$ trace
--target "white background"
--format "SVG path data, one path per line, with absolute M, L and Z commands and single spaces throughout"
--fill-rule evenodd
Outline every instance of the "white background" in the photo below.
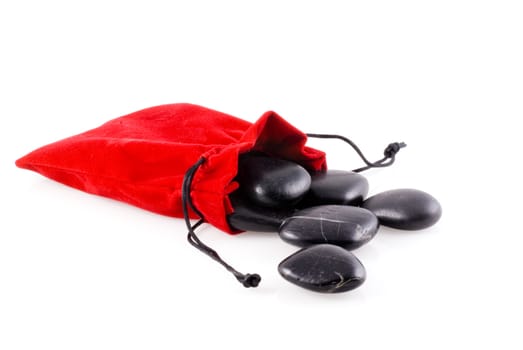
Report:
M 231 349 L 376 348 L 397 349 L 488 348 L 521 349 L 522 300 L 521 163 L 521 129 L 515 125 L 523 115 L 523 9 L 520 1 L 206 1 L 82 1 L 1 1 L 0 6 L 0 310 L 0 349 L 165 349 L 204 348 Z M 441 200 L 444 218 L 430 230 L 406 233 L 383 228 L 372 242 L 355 252 L 367 268 L 368 280 L 359 290 L 339 295 L 316 294 L 287 283 L 277 274 L 277 263 L 296 250 L 273 234 L 248 233 L 231 237 L 209 226 L 201 231 L 201 238 L 241 271 L 261 273 L 263 280 L 258 289 L 244 289 L 220 266 L 187 244 L 183 220 L 163 217 L 120 203 L 76 191 L 14 166 L 14 161 L 35 148 L 97 126 L 110 119 L 145 107 L 174 102 L 196 103 L 252 121 L 271 108 L 305 132 L 339 133 L 354 139 L 371 159 L 378 159 L 389 141 L 407 141 L 393 168 L 367 172 L 372 194 L 390 188 L 411 187 L 425 190 Z M 351 169 L 361 164 L 350 148 L 336 141 L 315 141 L 310 144 L 327 152 L 331 169 Z

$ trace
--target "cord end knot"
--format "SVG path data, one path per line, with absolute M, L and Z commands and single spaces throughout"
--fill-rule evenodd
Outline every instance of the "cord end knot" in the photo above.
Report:
M 402 148 L 406 147 L 407 145 L 403 142 L 395 142 L 389 144 L 384 151 L 384 153 L 385 157 L 390 158 L 394 157 L 400 150 Z
M 253 287 L 253 288 L 258 286 L 261 280 L 261 276 L 257 274 L 246 274 L 241 279 L 237 279 L 243 284 L 244 287 L 248 288 Z

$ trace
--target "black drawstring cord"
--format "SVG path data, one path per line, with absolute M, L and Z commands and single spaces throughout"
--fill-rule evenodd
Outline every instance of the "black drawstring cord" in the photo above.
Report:
M 190 244 L 218 262 L 234 275 L 239 282 L 243 284 L 244 287 L 257 287 L 261 280 L 261 277 L 257 274 L 243 274 L 239 272 L 227 263 L 219 256 L 217 252 L 202 242 L 195 233 L 195 229 L 205 222 L 201 213 L 193 204 L 190 195 L 191 187 L 194 175 L 200 166 L 205 162 L 205 158 L 201 157 L 185 174 L 182 186 L 182 206 L 185 222 L 188 229 L 188 234 L 187 238 Z M 189 206 L 200 218 L 196 224 L 192 225 L 191 224 L 189 216 Z
M 366 166 L 352 170 L 354 172 L 361 172 L 372 168 L 387 167 L 393 164 L 395 160 L 395 156 L 401 148 L 407 147 L 404 142 L 397 142 L 391 143 L 385 148 L 384 153 L 384 158 L 381 159 L 375 162 L 370 162 L 363 154 L 359 147 L 351 140 L 343 136 L 332 134 L 319 134 L 309 133 L 305 135 L 309 136 L 307 137 L 330 139 L 339 139 L 349 144 L 357 153 L 364 162 Z

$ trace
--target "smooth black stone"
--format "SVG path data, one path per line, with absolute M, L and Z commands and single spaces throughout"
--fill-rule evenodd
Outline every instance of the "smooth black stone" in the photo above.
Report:
M 373 196 L 364 201 L 362 206 L 371 211 L 378 217 L 380 224 L 390 227 L 405 230 L 418 230 L 430 227 L 436 223 L 440 218 L 442 214 L 442 210 L 441 206 L 437 200 L 429 194 L 419 190 L 411 189 L 397 189 L 380 193 Z
M 364 283 L 366 276 L 366 272 L 364 267 L 360 261 L 350 252 L 340 247 L 328 244 L 322 244 L 302 249 L 283 260 L 278 266 L 278 270 L 282 277 L 288 281 L 301 287 L 318 292 L 329 293 L 338 293 L 348 291 L 356 288 Z
M 332 204 L 359 206 L 368 194 L 369 186 L 367 179 L 360 174 L 348 171 L 336 170 L 328 170 L 325 172 L 320 172 L 312 175 L 311 187 L 309 191 L 300 204 L 301 207 Z
M 237 180 L 240 185 L 240 191 L 255 204 L 267 207 L 287 207 L 296 203 L 310 188 L 311 178 L 309 174 L 304 168 L 297 164 L 289 161 L 257 154 L 247 153 L 239 157 Z
M 295 212 L 293 215 L 285 219 L 279 230 L 279 234 L 282 239 L 287 242 L 295 245 L 304 247 L 316 244 L 327 243 L 343 247 L 348 250 L 356 249 L 371 240 L 377 233 L 379 226 L 378 218 L 371 212 L 362 208 L 349 206 L 331 205 L 326 205 L 309 208 Z
M 254 205 L 242 196 L 242 194 L 237 191 L 229 195 L 234 212 L 227 217 L 228 222 L 231 227 L 237 230 L 244 231 L 273 232 L 277 232 L 285 218 L 291 216 L 295 210 L 291 208 L 268 208 Z

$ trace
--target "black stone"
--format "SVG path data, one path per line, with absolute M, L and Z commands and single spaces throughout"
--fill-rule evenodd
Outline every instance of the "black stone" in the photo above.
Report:
M 279 264 L 278 269 L 279 273 L 288 281 L 301 287 L 318 292 L 329 293 L 338 293 L 348 291 L 356 288 L 364 283 L 366 276 L 366 272 L 364 267 L 360 261 L 350 252 L 340 247 L 328 244 L 322 244 L 302 249 L 286 258 Z
M 295 212 L 293 215 L 285 219 L 279 230 L 279 234 L 282 239 L 287 242 L 295 245 L 304 247 L 321 243 L 327 243 L 340 246 L 349 250 L 355 249 L 363 245 L 372 239 L 376 234 L 379 227 L 379 222 L 375 215 L 371 212 L 362 208 L 349 206 L 331 205 L 326 205 L 309 208 Z
M 247 153 L 239 157 L 237 180 L 240 185 L 240 191 L 255 204 L 267 207 L 287 207 L 296 203 L 309 189 L 311 181 L 310 175 L 304 168 L 297 164 L 289 161 L 257 154 Z
M 437 200 L 429 194 L 419 190 L 411 189 L 396 189 L 377 194 L 365 200 L 362 206 L 371 211 L 378 217 L 380 224 L 394 228 L 406 230 L 420 230 L 434 225 L 440 218 L 442 214 L 442 210 L 441 206 Z
M 339 170 L 330 170 L 313 174 L 310 189 L 300 204 L 301 207 L 306 207 L 320 205 L 334 204 L 359 206 L 368 194 L 369 186 L 367 179 L 363 176 L 357 173 Z
M 234 212 L 227 217 L 228 222 L 231 227 L 237 230 L 244 231 L 273 232 L 277 232 L 280 226 L 285 218 L 292 215 L 295 210 L 291 208 L 268 208 L 254 205 L 244 198 L 242 194 L 237 191 L 229 195 Z

